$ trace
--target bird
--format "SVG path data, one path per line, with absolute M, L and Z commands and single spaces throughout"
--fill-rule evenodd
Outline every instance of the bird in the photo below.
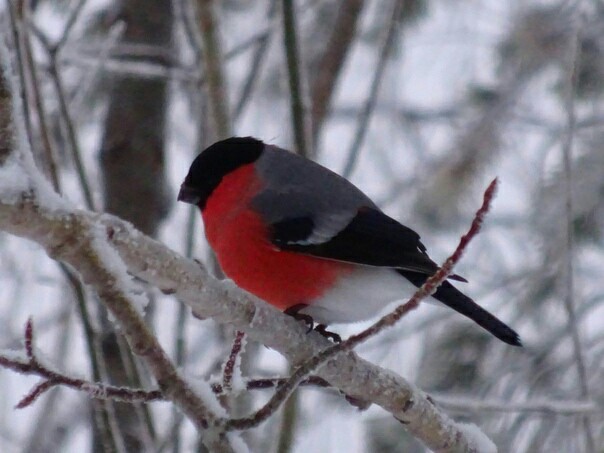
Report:
M 387 215 L 363 192 L 345 178 L 311 160 L 253 137 L 231 137 L 219 141 L 204 149 L 193 161 L 179 191 L 178 200 L 198 207 L 203 220 L 205 235 L 224 274 L 240 287 L 297 319 L 305 322 L 327 337 L 339 342 L 339 335 L 325 330 L 330 324 L 359 322 L 374 317 L 388 304 L 412 295 L 439 267 L 429 256 L 417 233 Z M 444 305 L 469 318 L 500 340 L 514 346 L 522 346 L 519 334 L 455 287 L 449 280 L 465 282 L 464 278 L 452 273 L 430 297 L 431 301 Z

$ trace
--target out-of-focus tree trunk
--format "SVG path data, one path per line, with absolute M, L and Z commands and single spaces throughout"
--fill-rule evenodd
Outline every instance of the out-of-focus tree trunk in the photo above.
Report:
M 105 210 L 128 220 L 147 234 L 154 235 L 161 220 L 166 216 L 168 208 L 167 190 L 164 172 L 165 123 L 167 106 L 167 79 L 145 79 L 138 77 L 116 76 L 111 88 L 110 97 L 100 155 L 104 186 Z M 130 44 L 153 46 L 152 50 L 163 47 L 165 54 L 169 52 L 173 23 L 171 2 L 166 0 L 151 2 L 139 0 L 128 0 L 123 3 L 121 16 L 126 22 L 124 41 Z
M 357 26 L 364 4 L 364 0 L 352 0 L 346 3 L 346 7 L 341 7 L 327 45 L 319 59 L 318 70 L 313 80 L 311 89 L 312 115 L 313 138 L 312 143 L 316 143 L 319 136 L 323 122 L 329 111 L 338 79 L 356 36 Z
M 110 87 L 108 107 L 100 153 L 100 165 L 102 173 L 105 210 L 130 221 L 146 234 L 155 235 L 160 223 L 168 211 L 167 189 L 165 175 L 165 127 L 168 99 L 168 79 L 115 76 Z M 173 19 L 172 2 L 165 0 L 150 2 L 142 0 L 126 0 L 121 5 L 120 18 L 126 23 L 122 42 L 139 48 L 143 58 L 150 60 L 169 55 L 172 39 Z M 144 439 L 146 428 L 142 407 L 136 405 L 115 403 L 116 414 L 128 451 L 141 451 L 145 449 Z M 112 326 L 105 322 L 102 349 L 111 382 L 118 385 L 133 385 L 124 354 Z

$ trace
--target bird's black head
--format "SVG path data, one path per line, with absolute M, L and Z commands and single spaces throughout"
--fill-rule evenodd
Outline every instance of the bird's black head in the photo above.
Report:
M 262 153 L 264 146 L 263 141 L 250 137 L 232 137 L 213 144 L 201 152 L 193 162 L 185 179 L 181 186 L 177 200 L 196 205 L 203 210 L 209 197 L 219 184 L 224 176 L 242 166 L 256 161 Z

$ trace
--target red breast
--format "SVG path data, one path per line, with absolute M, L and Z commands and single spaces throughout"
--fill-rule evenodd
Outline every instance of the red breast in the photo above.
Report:
M 241 167 L 225 176 L 209 198 L 202 214 L 207 238 L 225 274 L 239 286 L 282 310 L 301 303 L 309 304 L 335 284 L 338 279 L 352 271 L 354 266 L 350 264 L 322 259 L 291 252 L 278 250 L 270 241 L 270 232 L 258 213 L 254 212 L 250 206 L 250 201 L 263 187 L 262 181 L 258 178 L 252 163 Z

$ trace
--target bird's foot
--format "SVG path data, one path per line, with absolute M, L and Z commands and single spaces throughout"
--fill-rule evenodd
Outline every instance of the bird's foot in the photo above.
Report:
M 285 314 L 293 317 L 294 319 L 299 320 L 304 322 L 308 328 L 307 333 L 313 330 L 314 322 L 313 318 L 309 315 L 301 313 L 299 312 L 308 306 L 307 304 L 298 304 L 288 308 L 284 312 Z
M 329 331 L 326 330 L 327 326 L 323 324 L 320 324 L 316 326 L 314 330 L 320 334 L 324 337 L 328 339 L 330 339 L 335 343 L 341 343 L 342 339 L 341 340 L 341 336 L 336 333 Z
M 293 317 L 294 319 L 302 321 L 306 324 L 307 328 L 307 333 L 311 332 L 314 329 L 318 333 L 324 337 L 331 340 L 335 343 L 339 343 L 342 341 L 340 335 L 326 330 L 327 326 L 324 324 L 319 324 L 314 328 L 314 319 L 310 315 L 299 312 L 309 306 L 306 304 L 297 304 L 293 306 L 288 308 L 283 312 L 286 314 Z

